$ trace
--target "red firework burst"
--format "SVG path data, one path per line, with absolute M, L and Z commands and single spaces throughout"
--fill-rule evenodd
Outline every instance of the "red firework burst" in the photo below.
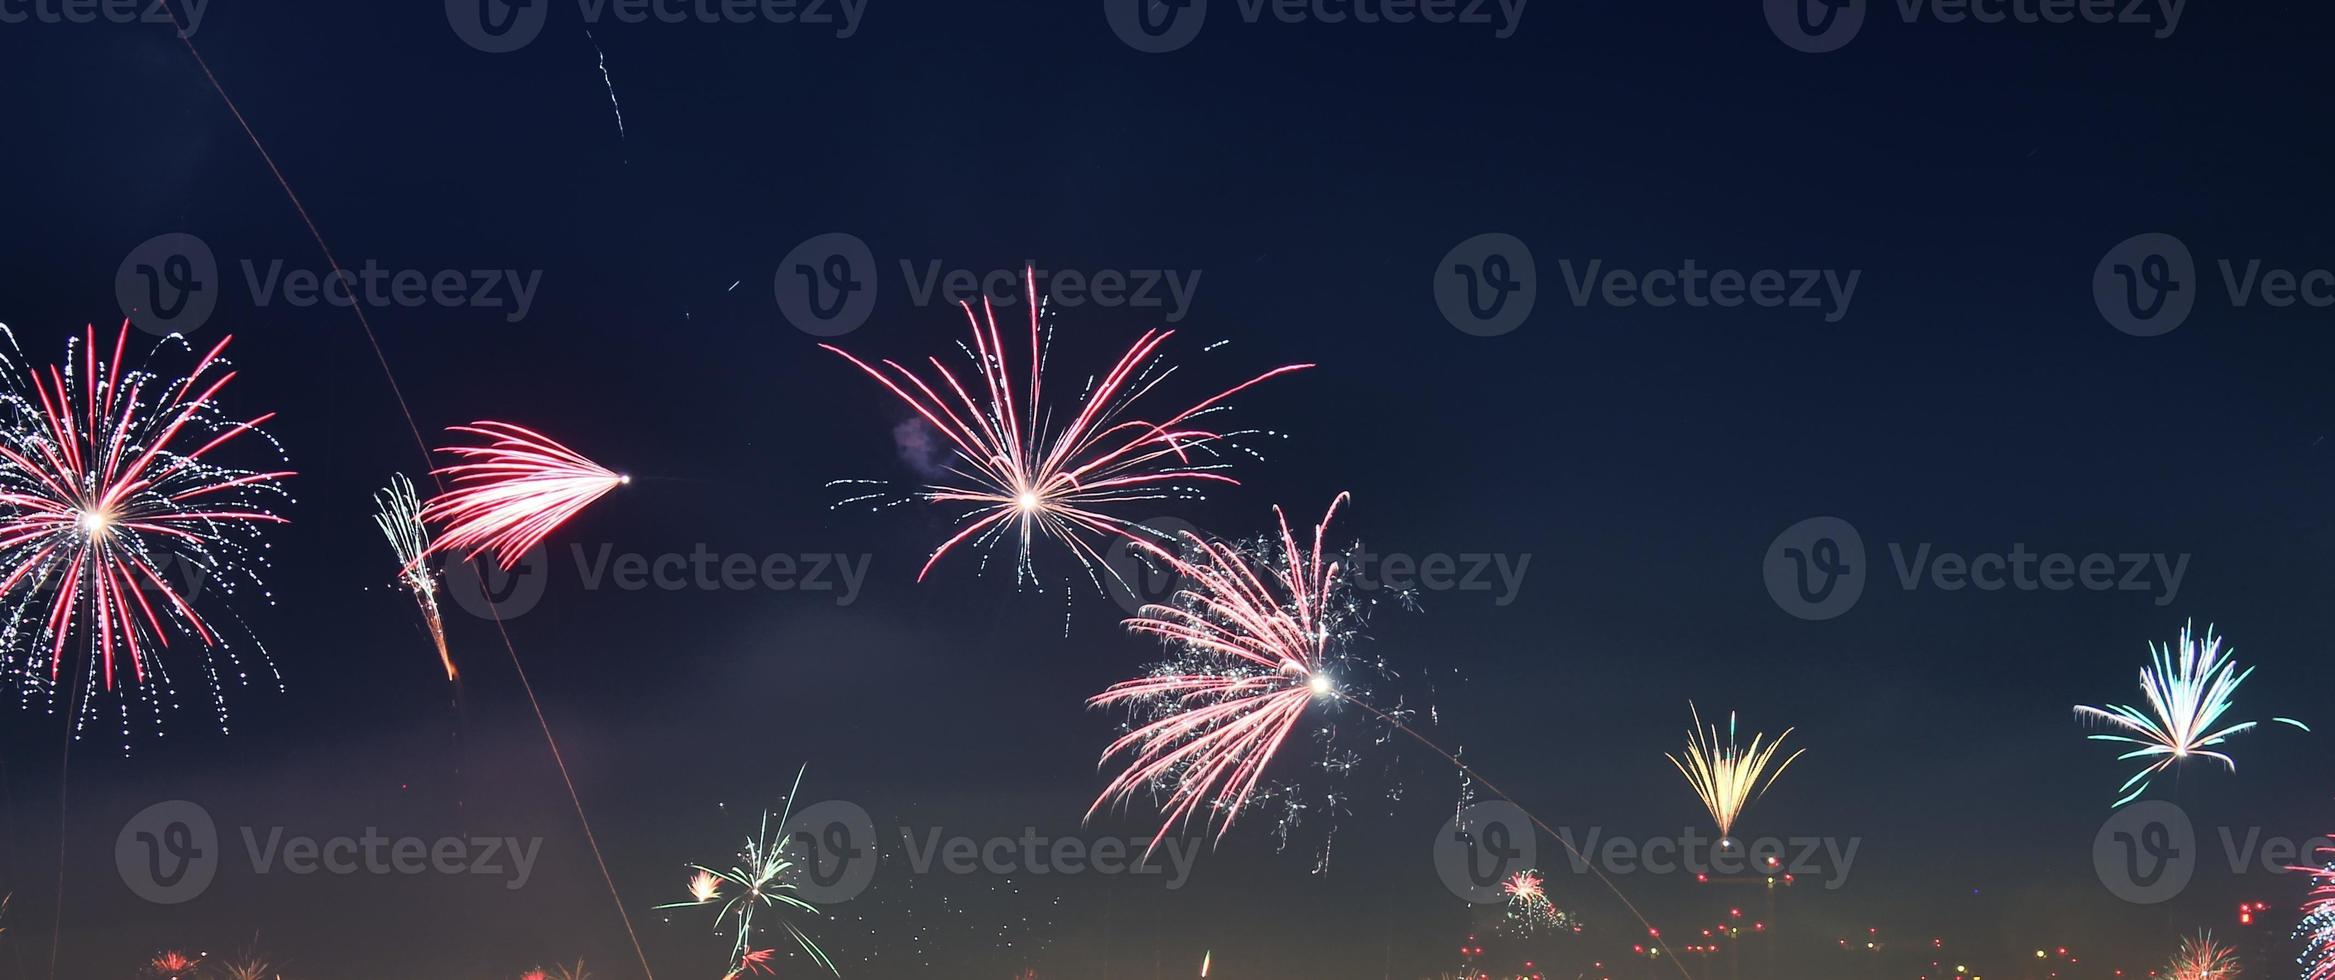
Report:
M 1249 799 L 1271 761 L 1315 699 L 1342 697 L 1327 668 L 1335 646 L 1348 636 L 1353 607 L 1342 585 L 1340 563 L 1325 558 L 1324 535 L 1345 495 L 1340 494 L 1315 527 L 1311 549 L 1302 551 L 1278 507 L 1278 555 L 1254 557 L 1233 545 L 1188 534 L 1183 555 L 1138 542 L 1184 577 L 1175 605 L 1149 605 L 1125 624 L 1131 631 L 1156 636 L 1181 653 L 1151 675 L 1117 684 L 1089 700 L 1090 707 L 1126 705 L 1147 717 L 1105 750 L 1104 761 L 1127 751 L 1133 758 L 1090 807 L 1089 818 L 1111 800 L 1123 804 L 1141 788 L 1165 789 L 1162 835 L 1206 800 L 1219 815 L 1219 840 Z
M 833 345 L 821 344 L 874 378 L 947 439 L 956 457 L 947 468 L 963 485 L 930 485 L 915 496 L 924 502 L 963 505 L 962 527 L 933 551 L 919 572 L 919 581 L 949 550 L 969 540 L 992 542 L 1011 534 L 1020 540 L 1017 573 L 1028 571 L 1031 539 L 1039 533 L 1063 541 L 1091 571 L 1103 557 L 1081 534 L 1138 536 L 1137 524 L 1107 511 L 1126 502 L 1192 496 L 1205 484 L 1237 484 L 1218 457 L 1225 442 L 1244 433 L 1216 431 L 1198 423 L 1200 417 L 1223 407 L 1226 399 L 1264 380 L 1313 366 L 1301 363 L 1275 368 L 1154 422 L 1130 416 L 1135 404 L 1171 372 L 1158 353 L 1174 331 L 1148 329 L 1105 375 L 1090 382 L 1068 424 L 1054 429 L 1046 399 L 1044 343 L 1034 274 L 1025 273 L 1030 339 L 1026 379 L 1017 378 L 991 303 L 985 298 L 978 316 L 969 303 L 961 303 L 971 329 L 977 380 L 970 388 L 936 358 L 926 358 L 933 370 L 932 382 L 889 358 L 874 366 Z
M 123 323 L 110 357 L 101 357 L 93 326 L 71 344 L 61 365 L 20 370 L 12 333 L 0 357 L 13 381 L 0 400 L 0 603 L 0 640 L 45 646 L 48 683 L 58 682 L 66 644 L 78 636 L 90 645 L 90 678 L 115 689 L 126 663 L 128 684 L 143 685 L 161 668 L 154 655 L 176 636 L 191 636 L 208 649 L 222 641 L 173 577 L 186 576 L 231 591 L 239 581 L 256 584 L 257 527 L 286 521 L 264 507 L 292 471 L 253 471 L 218 464 L 212 457 L 274 417 L 272 412 L 239 423 L 223 416 L 214 400 L 235 374 L 222 356 L 232 338 L 222 338 L 185 376 L 171 377 L 124 365 L 130 324 Z M 163 342 L 191 352 L 180 338 Z
M 440 450 L 464 461 L 432 471 L 454 485 L 429 501 L 420 509 L 423 520 L 445 524 L 444 533 L 428 547 L 431 552 L 461 553 L 465 559 L 490 550 L 505 570 L 515 566 L 531 548 L 598 498 L 631 480 L 629 476 L 615 473 L 542 434 L 505 422 L 481 421 L 469 426 L 453 426 L 448 430 L 486 438 L 487 445 L 445 447 Z

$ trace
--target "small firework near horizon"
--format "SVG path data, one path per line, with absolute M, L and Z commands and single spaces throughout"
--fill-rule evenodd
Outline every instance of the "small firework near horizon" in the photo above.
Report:
M 1764 734 L 1755 733 L 1748 747 L 1738 747 L 1736 714 L 1730 711 L 1724 742 L 1716 725 L 1705 728 L 1692 701 L 1689 708 L 1694 721 L 1688 746 L 1682 756 L 1665 755 L 1688 781 L 1714 822 L 1724 845 L 1731 843 L 1734 825 L 1751 803 L 1757 800 L 1806 749 L 1796 750 L 1768 771 L 1778 750 L 1795 729 L 1788 729 L 1763 747 Z
M 259 575 L 268 545 L 258 531 L 287 521 L 268 507 L 289 498 L 280 481 L 295 474 L 287 469 L 252 470 L 218 461 L 257 440 L 281 463 L 283 451 L 262 428 L 274 412 L 239 420 L 226 414 L 216 399 L 236 374 L 223 355 L 232 337 L 219 340 L 182 376 L 127 364 L 130 324 L 125 320 L 106 355 L 93 326 L 68 341 L 64 362 L 42 370 L 26 363 L 7 327 L 0 362 L 8 381 L 0 402 L 0 603 L 0 657 L 29 698 L 81 690 L 72 723 L 78 738 L 101 693 L 124 692 L 119 707 L 125 751 L 132 728 L 129 699 L 144 702 L 158 733 L 174 689 L 163 651 L 180 639 L 198 644 L 218 726 L 227 730 L 226 687 L 248 685 L 256 668 L 281 688 L 264 647 L 252 638 L 248 658 L 198 606 L 206 589 L 230 596 L 246 586 L 267 594 Z M 194 353 L 175 333 L 148 350 L 147 365 L 167 348 Z M 77 678 L 63 673 L 70 645 L 87 650 Z M 235 618 L 234 632 L 250 635 Z

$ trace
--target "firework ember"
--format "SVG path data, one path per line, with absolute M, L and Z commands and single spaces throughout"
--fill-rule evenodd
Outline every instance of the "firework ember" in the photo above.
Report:
M 427 548 L 431 552 L 461 553 L 466 559 L 490 550 L 505 570 L 515 566 L 529 550 L 599 497 L 630 481 L 630 477 L 609 470 L 540 433 L 509 423 L 484 421 L 448 430 L 484 438 L 487 445 L 446 447 L 441 450 L 463 461 L 432 471 L 451 480 L 454 486 L 430 500 L 419 512 L 424 520 L 445 525 L 444 534 Z
M 1047 356 L 1034 275 L 1026 275 L 1029 333 L 1027 375 L 1018 377 L 991 304 L 985 298 L 979 313 L 962 303 L 971 329 L 974 382 L 970 388 L 937 358 L 929 358 L 933 381 L 888 358 L 876 366 L 831 345 L 820 345 L 845 358 L 894 394 L 947 441 L 955 458 L 944 468 L 960 482 L 927 485 L 914 499 L 961 509 L 959 529 L 933 550 L 919 572 L 919 581 L 952 549 L 971 540 L 976 548 L 1014 541 L 1017 579 L 1031 573 L 1030 550 L 1035 537 L 1052 537 L 1067 546 L 1092 576 L 1103 559 L 1091 537 L 1144 535 L 1140 526 L 1110 511 L 1129 502 L 1194 497 L 1208 484 L 1236 484 L 1221 456 L 1243 432 L 1217 431 L 1200 420 L 1224 408 L 1228 398 L 1264 380 L 1313 366 L 1304 363 L 1277 367 L 1156 421 L 1134 418 L 1135 405 L 1173 372 L 1159 352 L 1174 331 L 1148 330 L 1105 375 L 1087 382 L 1065 424 L 1055 427 L 1044 368 Z
M 11 332 L 0 355 L 9 380 L 0 408 L 0 571 L 0 643 L 25 680 L 54 691 L 70 644 L 89 650 L 83 685 L 168 690 L 170 678 L 158 654 L 176 639 L 191 639 L 207 650 L 224 650 L 226 662 L 203 658 L 220 724 L 225 727 L 224 685 L 247 683 L 246 669 L 180 582 L 199 582 L 226 594 L 245 584 L 259 589 L 260 527 L 285 522 L 267 504 L 287 497 L 280 484 L 290 470 L 257 471 L 223 464 L 216 458 L 256 436 L 281 460 L 281 450 L 260 429 L 272 412 L 240 422 L 224 415 L 215 400 L 235 374 L 223 355 L 231 338 L 222 338 L 182 377 L 127 366 L 128 322 L 104 357 L 93 327 L 69 345 L 64 363 L 41 370 L 24 365 Z M 192 349 L 174 335 L 154 348 Z
M 403 474 L 396 474 L 389 486 L 376 494 L 377 511 L 375 519 L 399 561 L 399 581 L 415 599 L 449 681 L 457 680 L 457 670 L 451 659 L 438 598 L 438 582 L 435 572 L 424 562 L 429 550 L 429 535 L 413 485 Z

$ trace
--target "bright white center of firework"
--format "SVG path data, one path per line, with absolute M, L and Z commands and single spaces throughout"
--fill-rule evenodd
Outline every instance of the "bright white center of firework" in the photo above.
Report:
M 1333 692 L 1333 683 L 1328 676 L 1316 673 L 1308 679 L 1308 687 L 1315 696 L 1324 696 Z
M 90 510 L 80 512 L 77 519 L 78 526 L 85 535 L 93 537 L 103 534 L 107 528 L 109 523 L 108 515 L 101 511 Z
M 1016 506 L 1024 513 L 1036 512 L 1041 506 L 1041 498 L 1034 491 L 1022 491 L 1016 498 Z

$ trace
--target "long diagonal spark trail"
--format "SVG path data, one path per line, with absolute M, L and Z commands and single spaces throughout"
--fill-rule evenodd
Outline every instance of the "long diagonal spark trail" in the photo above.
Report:
M 558 744 L 499 613 L 493 616 L 496 628 L 531 707 L 565 787 L 605 885 L 647 980 L 656 978 L 596 838 Z M 336 275 L 344 270 L 308 211 L 242 112 L 225 90 L 192 40 L 171 0 L 157 0 L 169 15 L 178 37 L 271 172 Z M 383 372 L 426 467 L 430 464 L 430 448 L 360 303 L 350 305 Z

